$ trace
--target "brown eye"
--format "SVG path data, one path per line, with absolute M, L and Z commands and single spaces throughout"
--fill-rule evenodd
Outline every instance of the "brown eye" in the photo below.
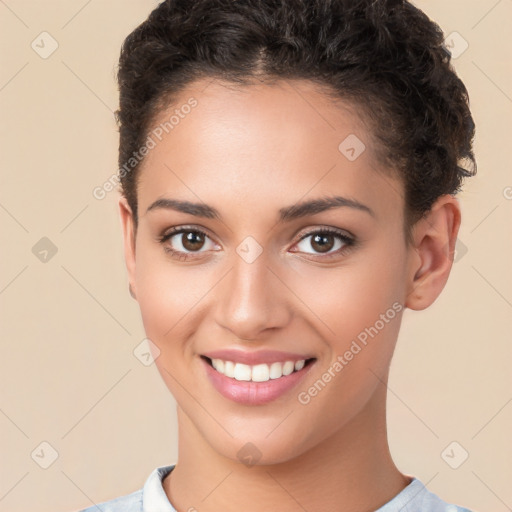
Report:
M 321 253 L 328 252 L 334 246 L 334 242 L 335 236 L 331 234 L 315 234 L 312 239 L 311 243 L 311 247 L 312 247 L 317 251 Z
M 182 238 L 181 239 L 182 246 L 189 251 L 196 251 L 202 248 L 205 242 L 205 238 L 203 234 L 199 232 L 193 231 L 189 231 L 180 234 Z
M 164 250 L 183 260 L 187 259 L 206 252 L 210 249 L 214 249 L 215 245 L 211 239 L 206 233 L 199 229 L 183 227 L 179 228 L 173 227 L 169 232 L 157 238 L 163 246 Z
M 307 254 L 318 255 L 324 255 L 327 257 L 341 254 L 342 252 L 355 244 L 355 240 L 342 232 L 331 228 L 325 228 L 305 234 L 296 245 L 299 251 Z M 310 252 L 312 248 L 314 252 Z

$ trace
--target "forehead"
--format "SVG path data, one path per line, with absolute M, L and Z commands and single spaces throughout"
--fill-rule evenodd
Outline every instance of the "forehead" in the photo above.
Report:
M 144 160 L 140 172 L 138 191 L 139 210 L 142 216 L 153 200 L 162 197 L 172 197 L 196 202 L 202 200 L 222 211 L 222 204 L 239 205 L 248 213 L 252 206 L 261 208 L 262 202 L 275 212 L 279 207 L 305 199 L 334 193 L 374 204 L 371 208 L 389 216 L 389 208 L 400 209 L 402 198 L 402 184 L 380 169 L 371 133 L 354 106 L 339 100 L 335 103 L 311 82 L 283 80 L 271 85 L 260 84 L 241 87 L 211 79 L 198 81 L 183 90 L 170 106 L 158 114 L 149 133 L 155 144 Z

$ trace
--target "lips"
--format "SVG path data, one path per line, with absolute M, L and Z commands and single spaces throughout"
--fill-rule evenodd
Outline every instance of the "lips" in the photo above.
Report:
M 232 349 L 223 349 L 204 353 L 203 355 L 211 360 L 216 359 L 220 359 L 226 361 L 231 361 L 234 363 L 240 363 L 252 366 L 260 364 L 271 364 L 277 362 L 285 363 L 287 361 L 298 362 L 296 361 L 312 359 L 314 356 L 311 354 L 301 354 L 279 351 L 262 350 L 258 351 L 247 351 Z
M 262 405 L 277 399 L 297 386 L 299 382 L 303 380 L 317 359 L 306 355 L 275 351 L 260 351 L 254 352 L 226 349 L 206 353 L 200 357 L 208 379 L 222 396 L 243 405 Z M 250 367 L 260 369 L 267 365 L 271 368 L 282 367 L 291 367 L 289 371 L 284 371 L 268 378 L 268 374 L 258 379 L 255 378 L 255 374 L 242 376 L 236 370 L 246 370 Z M 224 373 L 224 366 L 227 362 L 236 368 L 234 374 L 229 376 Z M 222 361 L 221 369 L 217 366 Z

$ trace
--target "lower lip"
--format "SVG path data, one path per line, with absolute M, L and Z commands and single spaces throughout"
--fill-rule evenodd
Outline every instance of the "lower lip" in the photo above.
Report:
M 315 362 L 313 361 L 299 371 L 295 371 L 289 375 L 263 382 L 241 381 L 228 377 L 218 372 L 205 360 L 201 358 L 208 377 L 217 391 L 226 398 L 238 403 L 246 405 L 262 405 L 270 402 L 280 397 L 297 385 L 306 375 Z

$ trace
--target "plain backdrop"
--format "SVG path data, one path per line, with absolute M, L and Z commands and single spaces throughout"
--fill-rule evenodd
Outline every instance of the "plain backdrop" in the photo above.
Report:
M 177 447 L 175 403 L 153 365 L 145 366 L 139 358 L 144 332 L 137 303 L 129 295 L 115 191 L 98 201 L 91 192 L 117 171 L 118 135 L 113 113 L 118 105 L 115 69 L 122 41 L 158 4 L 153 0 L 68 0 L 64 1 L 2 0 L 0 4 L 1 62 L 0 72 L 1 152 L 0 224 L 2 231 L 0 282 L 1 327 L 0 390 L 0 512 L 68 512 L 138 490 L 156 466 L 176 463 Z M 478 176 L 467 181 L 460 198 L 463 217 L 453 272 L 440 298 L 425 312 L 406 311 L 390 374 L 388 400 L 389 447 L 400 470 L 421 479 L 431 490 L 447 500 L 477 511 L 501 512 L 512 509 L 511 462 L 512 387 L 510 382 L 512 311 L 511 235 L 512 199 L 510 155 L 512 101 L 511 0 L 417 0 L 415 4 L 438 22 L 457 56 L 452 62 L 468 89 L 477 131 L 475 148 L 478 164 Z

